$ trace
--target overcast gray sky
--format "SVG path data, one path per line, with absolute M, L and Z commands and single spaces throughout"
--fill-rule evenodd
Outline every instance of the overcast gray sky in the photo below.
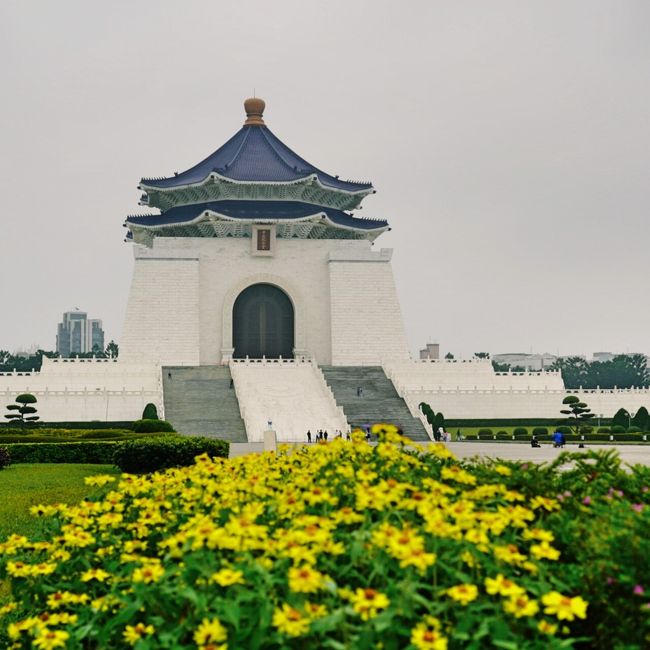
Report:
M 312 163 L 344 178 L 372 180 L 378 193 L 364 201 L 363 215 L 389 219 L 392 229 L 375 246 L 395 248 L 393 265 L 409 341 L 414 351 L 428 340 L 439 340 L 442 350 L 469 355 L 475 351 L 589 353 L 598 350 L 650 352 L 650 303 L 648 299 L 650 130 L 650 3 L 618 0 L 546 1 L 274 1 L 19 1 L 2 0 L 0 7 L 0 283 L 2 290 L 0 348 L 52 347 L 61 313 L 77 306 L 104 320 L 107 336 L 119 341 L 132 269 L 132 246 L 124 243 L 123 217 L 139 212 L 137 184 L 141 176 L 162 176 L 188 168 L 218 147 L 242 126 L 242 100 L 255 91 L 267 101 L 266 122 L 278 137 Z

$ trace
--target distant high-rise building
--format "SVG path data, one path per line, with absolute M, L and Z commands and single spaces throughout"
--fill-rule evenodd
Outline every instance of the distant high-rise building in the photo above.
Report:
M 428 359 L 439 359 L 439 343 L 427 343 L 425 348 L 419 351 L 419 355 L 421 360 Z
M 75 353 L 100 352 L 104 351 L 104 332 L 102 328 L 102 321 L 98 319 L 88 319 L 86 312 L 77 310 L 64 313 L 62 322 L 58 324 L 56 343 L 56 350 L 63 357 L 68 357 Z

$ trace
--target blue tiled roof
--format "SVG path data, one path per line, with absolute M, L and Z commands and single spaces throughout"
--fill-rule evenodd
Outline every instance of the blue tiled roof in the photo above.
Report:
M 289 220 L 299 219 L 323 213 L 336 225 L 355 228 L 361 230 L 371 230 L 387 228 L 388 224 L 386 220 L 375 220 L 355 217 L 343 211 L 301 202 L 277 201 L 226 200 L 175 207 L 159 215 L 131 216 L 127 218 L 127 224 L 146 226 L 160 226 L 180 224 L 190 222 L 200 216 L 202 212 L 211 211 L 235 219 L 256 219 Z
M 210 173 L 215 172 L 224 177 L 239 181 L 260 182 L 284 182 L 297 180 L 315 174 L 323 185 L 336 189 L 351 192 L 370 190 L 373 184 L 367 182 L 343 181 L 318 169 L 303 159 L 285 145 L 265 126 L 245 126 L 221 147 L 207 158 L 193 167 L 170 178 L 158 179 L 142 179 L 141 183 L 147 187 L 169 189 L 203 181 Z

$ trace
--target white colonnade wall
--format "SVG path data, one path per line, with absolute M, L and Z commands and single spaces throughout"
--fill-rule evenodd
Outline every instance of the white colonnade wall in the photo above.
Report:
M 139 419 L 146 404 L 150 402 L 156 405 L 160 418 L 164 417 L 160 365 L 148 362 L 124 361 L 117 359 L 53 359 L 45 358 L 40 372 L 24 373 L 12 372 L 0 374 L 0 406 L 4 407 L 13 402 L 19 393 L 31 393 L 37 397 L 37 414 L 43 422 L 71 421 L 125 421 Z
M 644 388 L 622 389 L 566 389 L 559 372 L 498 373 L 493 370 L 490 360 L 455 360 L 385 361 L 383 365 L 386 373 L 393 382 L 398 393 L 404 398 L 413 414 L 419 416 L 419 403 L 426 402 L 435 412 L 443 412 L 446 418 L 488 419 L 493 418 L 550 418 L 561 417 L 562 401 L 568 394 L 575 394 L 588 405 L 596 416 L 611 418 L 620 407 L 635 413 L 642 405 L 650 409 L 650 389 Z

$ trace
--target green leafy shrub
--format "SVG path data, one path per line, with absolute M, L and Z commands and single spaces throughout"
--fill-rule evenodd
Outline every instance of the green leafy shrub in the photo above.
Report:
M 532 432 L 533 434 L 534 435 L 538 437 L 543 435 L 547 435 L 549 430 L 545 427 L 535 427 Z
M 202 437 L 163 437 L 151 440 L 144 439 L 117 443 L 113 462 L 124 472 L 131 473 L 147 473 L 174 467 L 182 467 L 192 465 L 196 456 L 206 453 L 211 457 L 218 457 L 227 458 L 229 453 L 229 443 L 225 441 Z
M 10 452 L 13 463 L 66 463 L 89 464 L 112 464 L 116 446 L 116 442 L 63 442 L 19 443 L 6 445 Z
M 8 448 L 4 446 L 0 446 L 0 469 L 8 466 L 11 462 L 11 456 Z
M 623 433 L 621 434 L 614 434 L 614 440 L 618 442 L 618 441 L 625 442 L 636 442 L 640 443 L 643 442 L 643 437 L 642 433 Z
M 622 425 L 616 424 L 611 427 L 611 433 L 616 434 L 624 433 L 627 431 L 627 427 Z
M 515 436 L 520 435 L 528 435 L 528 429 L 524 427 L 516 427 L 513 429 L 513 433 Z
M 465 440 L 478 440 L 478 435 L 476 434 L 469 434 L 464 437 Z
M 0 578 L 8 580 L 12 601 L 0 627 L 19 622 L 4 646 L 48 648 L 43 630 L 58 631 L 61 649 L 197 648 L 224 644 L 234 649 L 323 648 L 489 648 L 539 650 L 642 650 L 650 635 L 646 585 L 650 570 L 650 467 L 622 468 L 616 452 L 558 452 L 555 461 L 541 465 L 483 459 L 456 461 L 444 446 L 431 445 L 425 453 L 407 448 L 402 439 L 369 447 L 359 438 L 230 460 L 200 458 L 195 465 L 146 477 L 90 477 L 89 485 L 110 484 L 111 500 L 100 494 L 78 505 L 52 506 L 42 518 L 42 531 L 34 539 L 12 538 L 0 556 Z M 429 492 L 433 483 L 445 489 L 444 500 Z M 462 516 L 463 536 L 449 531 Z M 73 611 L 61 625 L 52 614 Z M 500 528 L 485 530 L 488 515 Z M 517 503 L 503 507 L 505 495 Z
M 601 427 L 597 429 L 598 434 L 599 433 L 611 433 L 611 428 L 609 427 Z
M 566 435 L 573 433 L 573 430 L 568 426 L 563 425 L 561 426 L 556 427 L 556 430 Z
M 513 434 L 515 440 L 529 440 L 531 436 L 527 433 L 515 433 L 517 434 Z
M 493 436 L 493 430 L 488 428 L 483 428 L 478 431 L 478 436 L 485 435 Z
M 592 426 L 588 425 L 584 425 L 580 427 L 580 432 L 585 434 L 589 434 L 593 433 L 594 429 Z
M 640 427 L 636 426 L 629 426 L 627 430 L 628 433 L 639 433 L 643 430 Z
M 157 411 L 156 405 L 152 403 L 148 403 L 145 407 L 143 411 L 142 418 L 144 420 L 157 420 L 159 419 Z
M 502 430 L 497 432 L 496 437 L 497 440 L 501 440 L 512 439 L 512 435 L 507 432 Z
M 174 433 L 175 431 L 171 423 L 164 420 L 155 420 L 143 419 L 134 422 L 132 428 L 134 432 L 139 433 L 165 432 Z

